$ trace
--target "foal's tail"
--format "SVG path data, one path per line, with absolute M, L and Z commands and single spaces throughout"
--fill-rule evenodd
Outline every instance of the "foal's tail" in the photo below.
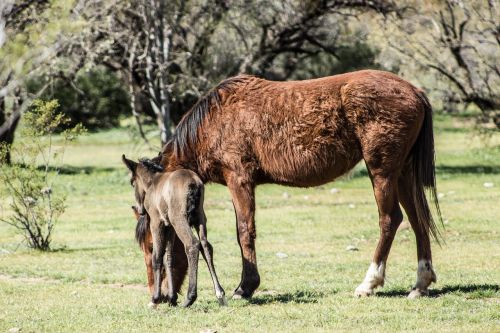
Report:
M 204 187 L 197 184 L 192 183 L 188 185 L 188 190 L 186 198 L 187 202 L 186 213 L 188 221 L 191 226 L 196 225 L 199 221 L 200 213 L 202 213 L 203 206 L 204 192 Z
M 434 239 L 439 243 L 441 235 L 436 224 L 429 207 L 425 192 L 427 190 L 436 208 L 438 219 L 442 224 L 442 219 L 436 191 L 435 158 L 432 115 L 432 108 L 427 98 L 423 92 L 419 92 L 418 96 L 423 103 L 425 108 L 425 117 L 420 132 L 412 149 L 408 160 L 409 164 L 406 170 L 410 171 L 407 176 L 412 176 L 412 196 L 417 214 L 418 222 L 421 228 L 426 231 L 430 231 Z

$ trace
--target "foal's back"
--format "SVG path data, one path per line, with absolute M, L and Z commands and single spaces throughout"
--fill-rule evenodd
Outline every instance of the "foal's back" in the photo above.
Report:
M 156 188 L 158 197 L 158 206 L 163 216 L 168 218 L 171 221 L 180 217 L 186 217 L 190 225 L 194 225 L 199 223 L 199 219 L 203 214 L 204 185 L 198 175 L 190 170 L 184 169 L 180 169 L 175 171 L 165 173 L 161 175 Z

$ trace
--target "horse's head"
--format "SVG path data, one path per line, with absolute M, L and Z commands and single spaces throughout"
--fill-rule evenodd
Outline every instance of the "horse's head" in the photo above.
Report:
M 153 181 L 153 177 L 156 172 L 162 172 L 164 168 L 157 164 L 153 161 L 148 159 L 142 159 L 138 162 L 133 161 L 126 158 L 125 155 L 122 155 L 122 160 L 127 167 L 131 173 L 130 182 L 134 189 L 136 202 L 136 207 L 139 215 L 141 216 L 146 215 L 146 212 L 144 204 L 147 189 L 150 187 Z

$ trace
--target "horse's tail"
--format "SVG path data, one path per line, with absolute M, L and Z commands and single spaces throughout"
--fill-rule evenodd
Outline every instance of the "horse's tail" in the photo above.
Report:
M 408 165 L 412 181 L 412 195 L 417 215 L 419 226 L 426 231 L 430 231 L 434 239 L 439 243 L 441 235 L 429 207 L 425 192 L 428 192 L 435 206 L 438 219 L 442 224 L 442 219 L 436 191 L 435 156 L 432 114 L 432 108 L 426 96 L 423 92 L 419 91 L 418 96 L 424 105 L 425 113 L 424 120 L 418 136 L 413 146 L 409 156 Z

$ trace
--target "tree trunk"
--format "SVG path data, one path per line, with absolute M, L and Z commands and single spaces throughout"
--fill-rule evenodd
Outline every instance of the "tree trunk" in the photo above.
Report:
M 7 150 L 4 161 L 0 161 L 2 163 L 11 164 L 11 159 L 10 148 L 13 143 L 14 139 L 14 135 L 18 125 L 22 113 L 21 110 L 22 101 L 20 89 L 15 89 L 15 98 L 13 106 L 13 112 L 8 118 L 6 114 L 5 101 L 5 97 L 0 97 L 0 119 L 2 122 L 0 128 L 0 144 L 5 145 Z
M 7 150 L 4 161 L 0 161 L 0 163 L 5 162 L 3 163 L 11 164 L 10 148 L 14 140 L 14 134 L 21 116 L 21 112 L 19 109 L 12 113 L 12 115 L 7 119 L 6 119 L 0 127 L 0 144 L 5 144 Z M 2 100 L 0 103 L 4 103 Z M 2 111 L 3 116 L 5 116 L 3 113 Z

